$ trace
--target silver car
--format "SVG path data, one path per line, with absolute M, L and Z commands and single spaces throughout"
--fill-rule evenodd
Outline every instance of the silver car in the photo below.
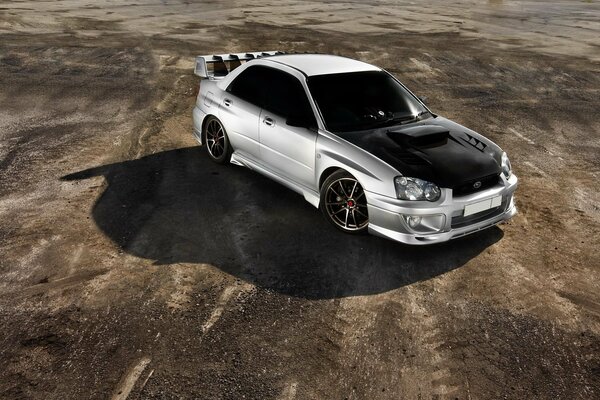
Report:
M 310 203 L 321 210 L 331 224 L 345 233 L 367 232 L 409 244 L 428 244 L 446 241 L 485 229 L 512 217 L 516 212 L 513 195 L 518 183 L 507 156 L 496 144 L 476 132 L 435 114 L 417 97 L 393 76 L 380 68 L 360 61 L 333 55 L 263 52 L 205 56 L 197 57 L 195 73 L 203 78 L 193 113 L 194 135 L 206 148 L 209 157 L 217 163 L 231 163 L 255 170 L 298 192 Z

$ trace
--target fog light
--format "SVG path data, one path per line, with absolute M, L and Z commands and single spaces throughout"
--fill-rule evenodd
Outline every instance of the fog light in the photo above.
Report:
M 421 219 L 423 219 L 419 216 L 407 216 L 406 220 L 407 220 L 408 225 L 412 228 L 415 228 L 421 223 Z
M 441 231 L 444 227 L 445 223 L 445 214 L 434 214 L 432 215 L 402 215 L 402 217 L 407 226 L 408 226 L 409 230 L 415 233 L 433 233 Z

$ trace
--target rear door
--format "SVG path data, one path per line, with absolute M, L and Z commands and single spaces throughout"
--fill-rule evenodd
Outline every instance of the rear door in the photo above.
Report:
M 264 95 L 265 78 L 264 67 L 258 66 L 250 66 L 231 82 L 220 100 L 220 116 L 233 148 L 240 153 L 252 159 L 258 159 L 260 155 L 259 144 L 259 118 Z
M 310 188 L 315 188 L 315 149 L 317 134 L 317 123 L 304 88 L 300 81 L 294 76 L 282 70 L 269 68 L 266 72 L 268 77 L 265 93 L 264 106 L 260 116 L 259 132 L 260 136 L 260 158 L 271 169 L 289 179 Z

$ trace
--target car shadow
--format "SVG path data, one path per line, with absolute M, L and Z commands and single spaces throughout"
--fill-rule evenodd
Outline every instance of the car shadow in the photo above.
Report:
M 212 163 L 199 146 L 158 153 L 134 160 L 96 167 L 64 176 L 62 180 L 77 180 L 103 175 L 109 184 L 93 206 L 93 219 L 101 230 L 129 254 L 153 260 L 158 264 L 185 263 L 207 263 L 250 283 L 288 295 L 314 299 L 325 299 L 381 293 L 431 278 L 460 267 L 503 237 L 502 231 L 495 227 L 467 237 L 442 244 L 426 246 L 409 246 L 368 235 L 349 235 L 339 232 L 324 220 L 320 213 L 300 196 L 275 182 L 247 169 L 231 165 L 223 166 Z

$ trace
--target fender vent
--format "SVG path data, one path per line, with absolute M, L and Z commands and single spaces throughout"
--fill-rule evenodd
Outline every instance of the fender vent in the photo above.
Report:
M 470 135 L 465 132 L 462 132 L 465 134 L 466 138 L 465 137 L 461 137 L 462 140 L 474 147 L 480 151 L 483 152 L 487 145 L 481 141 Z

